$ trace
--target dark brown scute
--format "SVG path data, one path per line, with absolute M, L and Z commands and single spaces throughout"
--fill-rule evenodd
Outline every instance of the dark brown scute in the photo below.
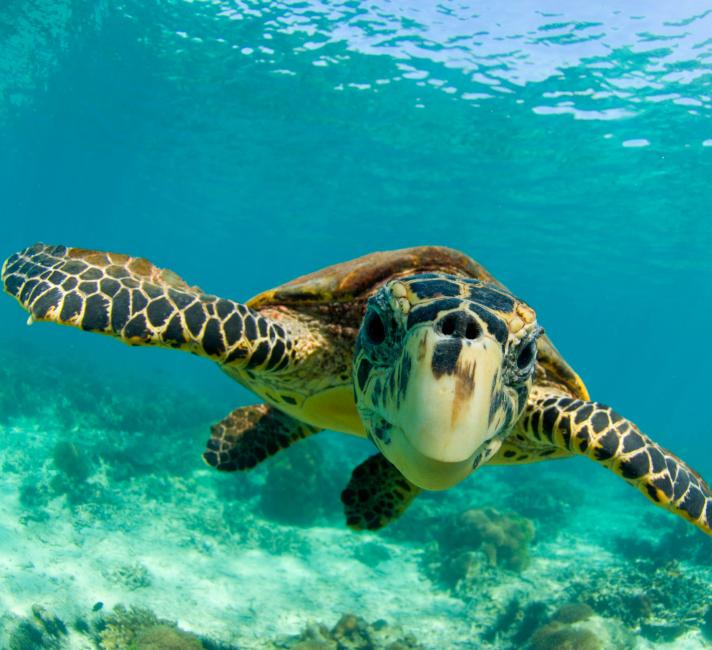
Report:
M 490 282 L 497 282 L 483 267 L 464 254 L 450 248 L 434 246 L 426 246 L 374 253 L 329 267 L 295 279 L 285 284 L 257 296 L 248 303 L 253 309 L 273 305 L 292 305 L 307 302 L 341 302 L 365 295 L 369 295 L 391 278 L 432 271 L 481 279 Z

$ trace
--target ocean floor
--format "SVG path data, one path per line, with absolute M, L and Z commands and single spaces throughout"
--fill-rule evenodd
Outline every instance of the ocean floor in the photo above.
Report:
M 456 490 L 420 497 L 400 521 L 380 533 L 352 533 L 343 524 L 339 496 L 352 467 L 372 452 L 366 443 L 334 434 L 318 434 L 246 474 L 218 474 L 200 460 L 210 421 L 210 406 L 195 400 L 188 420 L 179 416 L 192 397 L 180 395 L 151 398 L 154 389 L 146 386 L 140 395 L 98 387 L 81 373 L 58 393 L 47 390 L 54 378 L 29 370 L 5 384 L 0 455 L 0 648 L 12 650 L 35 648 L 205 648 L 210 649 L 335 648 L 505 648 L 640 648 L 698 649 L 712 646 L 712 541 L 690 525 L 656 509 L 627 486 L 587 461 L 559 461 L 527 467 L 485 468 Z

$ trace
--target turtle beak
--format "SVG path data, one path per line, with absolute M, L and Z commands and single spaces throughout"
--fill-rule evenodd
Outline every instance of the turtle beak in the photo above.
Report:
M 400 398 L 389 414 L 389 421 L 393 428 L 391 449 L 382 450 L 411 482 L 426 489 L 447 489 L 469 475 L 485 448 L 490 456 L 500 446 L 494 438 L 499 430 L 497 413 L 503 389 L 501 385 L 502 348 L 494 339 L 484 335 L 471 339 L 456 335 L 446 335 L 432 327 L 423 326 L 412 331 L 403 349 L 399 371 L 402 375 L 404 365 L 409 365 L 407 385 L 399 380 Z

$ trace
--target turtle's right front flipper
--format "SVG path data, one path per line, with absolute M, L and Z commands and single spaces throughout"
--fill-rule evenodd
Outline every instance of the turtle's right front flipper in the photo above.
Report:
M 605 405 L 535 389 L 526 408 L 521 424 L 531 442 L 540 443 L 545 450 L 556 449 L 584 455 L 606 467 L 637 488 L 652 502 L 691 522 L 708 535 L 712 535 L 712 490 L 698 473 L 671 452 L 657 444 L 639 430 L 636 425 Z M 536 456 L 533 445 L 528 451 Z
M 291 344 L 285 327 L 241 304 L 204 293 L 196 287 L 191 287 L 172 271 L 157 268 L 146 259 L 68 247 L 37 244 L 9 257 L 2 267 L 2 280 L 6 292 L 15 297 L 30 314 L 30 321 L 50 321 L 113 336 L 130 345 L 154 345 L 186 350 L 221 363 L 275 371 L 287 365 Z

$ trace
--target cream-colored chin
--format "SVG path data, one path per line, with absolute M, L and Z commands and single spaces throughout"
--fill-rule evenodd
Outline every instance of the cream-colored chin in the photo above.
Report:
M 386 456 L 410 482 L 423 489 L 430 490 L 446 490 L 456 485 L 466 478 L 471 472 L 477 452 L 465 460 L 454 462 L 445 462 L 433 459 L 423 455 L 415 449 L 401 430 L 394 428 L 391 431 L 391 441 L 387 447 L 383 448 L 383 452 Z

